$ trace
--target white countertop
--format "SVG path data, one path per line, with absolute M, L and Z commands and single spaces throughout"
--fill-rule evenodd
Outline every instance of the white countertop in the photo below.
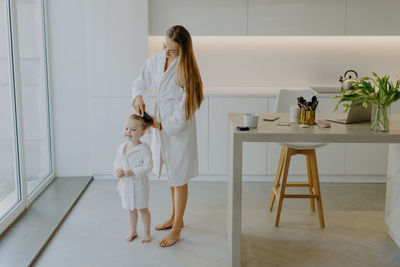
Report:
M 239 95 L 243 97 L 247 96 L 250 97 L 255 95 L 268 97 L 269 96 L 276 96 L 281 88 L 289 89 L 294 90 L 302 90 L 311 88 L 309 87 L 210 87 L 204 86 L 203 91 L 206 96 L 219 97 L 225 97 L 235 95 Z M 339 93 L 318 93 L 318 95 L 331 96 L 338 94 Z M 327 88 L 330 86 L 326 86 Z

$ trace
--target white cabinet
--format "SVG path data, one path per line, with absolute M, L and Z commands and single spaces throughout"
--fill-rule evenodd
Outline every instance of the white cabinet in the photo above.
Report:
M 276 36 L 284 35 L 297 36 L 302 35 L 311 36 L 320 35 L 324 36 L 329 35 L 345 35 L 346 0 L 287 0 L 283 1 L 279 0 L 248 0 L 248 35 L 269 35 Z
M 200 108 L 196 113 L 197 140 L 198 144 L 199 171 L 201 175 L 208 174 L 208 162 L 209 148 L 208 144 L 209 140 L 208 141 L 209 136 L 208 105 L 208 98 L 205 98 L 205 100 L 202 104 Z
M 208 159 L 209 175 L 225 175 L 226 171 L 228 116 L 228 112 L 273 112 L 276 97 L 248 97 L 244 98 L 236 97 L 209 97 L 209 111 L 208 116 L 209 120 Z M 333 143 L 317 149 L 317 157 L 319 172 L 322 175 L 386 175 L 387 144 L 355 144 Z M 272 143 L 255 143 L 248 144 L 244 143 L 243 170 L 244 175 L 275 175 L 281 149 L 280 145 Z M 306 162 L 304 156 L 294 156 L 291 162 L 289 171 L 291 175 L 302 175 L 306 174 Z M 330 97 L 330 95 L 319 95 L 319 114 L 331 113 L 335 105 L 337 100 Z M 396 103 L 392 108 L 400 111 L 400 104 Z M 344 111 L 341 106 L 337 112 Z M 204 140 L 198 144 L 206 141 Z
M 396 0 L 348 0 L 346 22 L 346 35 L 400 35 L 400 21 L 399 17 L 400 5 L 400 1 Z
M 388 145 L 386 144 L 346 144 L 345 170 L 345 174 L 350 175 L 382 175 L 386 174 L 387 165 Z
M 91 0 L 84 4 L 88 6 L 87 10 L 88 16 L 87 21 L 87 38 L 82 40 L 77 40 L 73 42 L 77 45 L 87 46 L 87 66 L 86 66 L 89 91 L 90 97 L 119 97 L 123 98 L 129 96 L 133 81 L 139 74 L 141 68 L 148 56 L 148 47 L 147 40 L 148 36 L 147 25 L 147 4 L 146 0 L 115 1 L 103 0 Z
M 227 155 L 228 143 L 227 139 L 228 131 L 228 112 L 267 112 L 267 98 L 261 97 L 247 98 L 214 98 L 210 97 L 209 102 L 209 174 L 226 175 L 227 169 Z M 245 143 L 243 146 L 243 173 L 246 175 L 266 175 L 266 143 Z
M 246 5 L 246 1 L 242 0 L 204 0 L 200 1 L 194 0 L 149 0 L 150 18 L 150 35 L 164 35 L 167 29 L 174 25 L 182 25 L 193 35 L 246 35 L 246 22 L 247 18 Z
M 149 11 L 150 35 L 164 35 L 166 30 L 170 27 L 177 24 L 184 25 L 192 35 L 218 35 L 227 36 L 231 35 L 270 36 L 329 36 L 362 35 L 370 36 L 381 35 L 400 35 L 400 22 L 398 14 L 400 9 L 400 1 L 396 0 L 271 0 L 205 0 L 201 1 L 193 0 L 149 0 Z
M 390 106 L 390 110 L 391 114 L 400 114 L 400 101 L 398 101 L 394 103 Z

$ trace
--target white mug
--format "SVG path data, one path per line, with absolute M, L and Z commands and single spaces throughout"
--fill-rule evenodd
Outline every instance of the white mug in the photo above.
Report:
M 297 123 L 298 111 L 298 107 L 296 104 L 295 106 L 291 106 L 290 109 L 290 122 L 293 123 Z
M 259 115 L 257 114 L 248 113 L 243 115 L 244 125 L 246 127 L 252 128 L 256 128 L 258 124 Z

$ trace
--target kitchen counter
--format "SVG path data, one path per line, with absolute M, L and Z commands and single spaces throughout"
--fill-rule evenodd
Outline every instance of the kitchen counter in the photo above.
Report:
M 220 97 L 236 95 L 241 97 L 262 96 L 266 97 L 271 96 L 276 96 L 281 88 L 293 90 L 303 90 L 311 87 L 207 87 L 205 86 L 203 91 L 206 96 L 209 95 L 215 97 Z M 317 95 L 329 97 L 335 95 L 340 93 L 335 93 L 329 92 L 331 88 L 336 88 L 327 86 L 325 87 L 312 87 L 317 93 Z M 319 94 L 318 89 L 321 88 L 321 92 Z
M 385 214 L 385 221 L 388 227 L 389 234 L 396 244 L 400 247 L 400 166 L 398 163 L 400 160 L 400 115 L 392 115 L 390 119 L 391 123 L 389 132 L 377 132 L 371 131 L 369 123 L 360 123 L 347 125 L 337 124 L 332 124 L 331 128 L 327 129 L 322 129 L 317 127 L 301 128 L 294 126 L 287 127 L 277 126 L 275 122 L 264 122 L 261 118 L 270 116 L 273 114 L 260 114 L 260 123 L 258 128 L 243 132 L 236 131 L 236 126 L 243 125 L 243 113 L 230 113 L 229 114 L 229 132 L 228 177 L 228 207 L 227 230 L 228 252 L 229 266 L 240 266 L 241 262 L 241 246 L 242 194 L 242 174 L 243 152 L 243 143 L 254 142 L 283 142 L 287 141 L 296 142 L 315 142 L 338 143 L 389 143 L 386 195 Z M 278 114 L 282 121 L 288 121 L 290 114 Z M 320 114 L 321 118 L 328 116 L 335 118 L 340 116 L 340 114 L 332 114 L 326 115 Z M 329 221 L 327 221 L 327 227 L 329 227 Z

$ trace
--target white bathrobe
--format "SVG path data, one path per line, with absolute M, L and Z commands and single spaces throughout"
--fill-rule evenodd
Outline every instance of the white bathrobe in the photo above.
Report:
M 118 148 L 114 163 L 114 176 L 118 176 L 116 174 L 117 169 L 128 170 L 132 170 L 135 175 L 128 177 L 120 178 L 116 189 L 121 197 L 122 207 L 127 210 L 147 208 L 149 200 L 149 182 L 148 173 L 151 172 L 153 165 L 151 152 L 150 148 L 147 144 L 143 143 L 134 147 L 125 154 L 124 153 L 124 149 L 127 143 L 126 141 Z
M 147 112 L 155 116 L 162 124 L 162 132 L 152 128 L 152 147 L 154 167 L 153 171 L 160 176 L 163 163 L 165 165 L 169 183 L 169 186 L 181 186 L 187 183 L 188 180 L 199 175 L 198 168 L 198 157 L 195 115 L 186 123 L 185 116 L 185 103 L 186 91 L 176 84 L 175 75 L 176 70 L 179 60 L 178 56 L 165 72 L 164 71 L 166 60 L 165 52 L 162 51 L 151 56 L 145 63 L 139 75 L 133 84 L 132 93 L 132 105 L 136 96 L 145 94 L 149 90 L 150 84 L 154 88 L 156 100 L 153 110 Z

